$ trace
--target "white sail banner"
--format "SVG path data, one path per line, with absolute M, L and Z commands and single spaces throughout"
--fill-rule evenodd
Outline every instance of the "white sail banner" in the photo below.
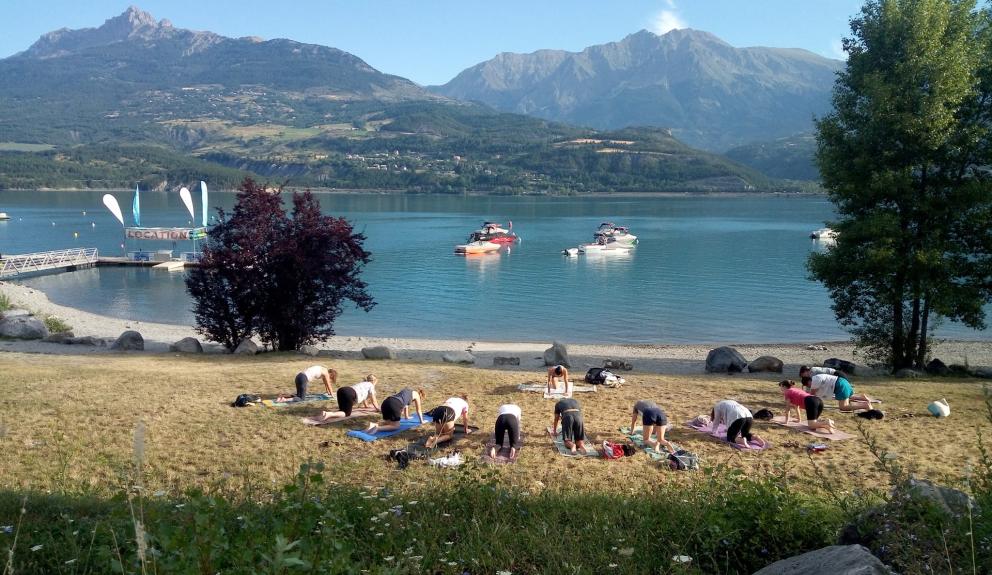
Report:
M 182 201 L 186 207 L 190 215 L 191 219 L 195 219 L 195 212 L 192 200 L 190 191 L 186 187 L 182 187 L 179 193 Z
M 116 198 L 110 194 L 105 194 L 103 197 L 103 203 L 107 208 L 123 226 L 124 224 L 124 218 L 119 204 Z

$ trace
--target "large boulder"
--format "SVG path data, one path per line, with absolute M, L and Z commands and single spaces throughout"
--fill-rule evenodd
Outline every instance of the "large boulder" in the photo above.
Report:
M 915 379 L 919 377 L 919 372 L 909 368 L 902 368 L 895 373 L 894 376 L 899 379 Z
M 992 379 L 992 367 L 975 367 L 970 373 L 975 377 L 985 379 Z
M 735 349 L 731 347 L 725 346 L 711 350 L 707 356 L 705 366 L 705 371 L 709 373 L 727 373 L 742 372 L 748 365 L 748 361 Z
M 240 342 L 233 352 L 234 354 L 243 355 L 256 355 L 260 350 L 258 344 L 248 337 Z
M 930 500 L 947 513 L 959 516 L 967 515 L 970 506 L 978 514 L 978 506 L 970 496 L 962 491 L 944 486 L 937 485 L 929 481 L 912 478 L 907 481 L 911 496 Z
M 941 360 L 934 358 L 924 367 L 927 374 L 939 376 L 945 376 L 950 375 L 951 371 Z
M 835 369 L 841 371 L 846 374 L 851 376 L 859 374 L 859 368 L 855 363 L 837 358 L 829 358 L 823 362 L 823 366 Z
M 495 356 L 493 359 L 493 366 L 520 366 L 520 357 L 513 357 Z
M 395 359 L 395 355 L 392 349 L 387 346 L 373 346 L 371 347 L 366 347 L 362 348 L 361 353 L 365 359 L 376 360 L 390 360 Z
M 203 348 L 198 339 L 191 337 L 186 337 L 169 346 L 170 352 L 187 353 L 203 353 Z
M 611 370 L 617 370 L 630 371 L 634 368 L 630 363 L 620 359 L 606 359 L 603 363 L 603 368 Z
M 34 316 L 27 314 L 11 314 L 7 313 L 0 321 L 0 337 L 33 340 L 46 338 L 50 335 L 49 330 L 43 322 Z
M 129 330 L 124 332 L 119 336 L 111 347 L 114 350 L 129 351 L 133 350 L 138 351 L 144 350 L 144 341 L 142 335 L 138 332 L 133 330 Z
M 442 360 L 447 363 L 464 364 L 475 364 L 475 357 L 470 352 L 464 351 L 450 351 L 452 352 L 447 352 L 442 355 Z
M 783 361 L 772 356 L 762 356 L 748 363 L 747 367 L 749 373 L 763 372 L 782 373 L 784 368 Z
M 550 348 L 546 349 L 543 356 L 545 366 L 563 365 L 567 368 L 571 368 L 567 347 L 565 344 L 555 341 Z
M 757 571 L 752 575 L 891 575 L 893 572 L 867 549 L 860 545 L 836 545 L 809 552 L 804 554 L 778 561 Z
M 302 354 L 307 355 L 312 357 L 316 357 L 320 354 L 320 350 L 316 347 L 312 345 L 304 345 L 300 347 L 299 352 Z

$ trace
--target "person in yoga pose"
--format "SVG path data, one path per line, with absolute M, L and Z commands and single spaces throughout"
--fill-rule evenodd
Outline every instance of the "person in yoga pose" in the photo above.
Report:
M 569 378 L 569 373 L 567 368 L 562 365 L 556 365 L 548 368 L 547 375 L 547 393 L 550 394 L 554 393 L 557 389 L 557 379 L 560 378 L 564 381 L 565 385 L 564 394 L 570 396 L 572 392 L 572 384 Z
M 723 400 L 715 404 L 710 414 L 711 422 L 711 432 L 714 436 L 719 437 L 718 429 L 721 424 L 727 426 L 725 438 L 728 442 L 737 444 L 743 447 L 750 447 L 752 442 L 756 447 L 765 447 L 765 441 L 756 434 L 750 433 L 753 422 L 753 416 L 749 409 L 734 400 Z
M 820 398 L 795 387 L 795 382 L 791 380 L 784 380 L 779 383 L 786 405 L 785 424 L 790 422 L 792 409 L 796 411 L 796 422 L 802 421 L 798 410 L 802 409 L 806 411 L 807 426 L 816 431 L 824 431 L 832 434 L 835 430 L 833 421 L 829 419 L 821 422 L 819 418 L 823 410 L 823 403 Z
M 635 403 L 632 412 L 630 429 L 633 434 L 639 413 L 642 418 L 642 437 L 645 445 L 657 449 L 659 445 L 664 445 L 669 452 L 674 452 L 675 449 L 670 442 L 665 439 L 665 434 L 668 428 L 668 421 L 665 413 L 655 402 L 648 400 L 642 400 Z M 653 434 L 657 434 L 657 440 L 652 440 Z
M 840 410 L 845 412 L 872 409 L 871 402 L 878 401 L 862 393 L 855 394 L 853 387 L 843 373 L 829 374 L 824 373 L 804 376 L 801 381 L 804 388 L 822 399 L 828 399 L 832 398 L 838 401 L 838 406 Z
M 401 420 L 410 418 L 410 404 L 414 405 L 420 424 L 425 423 L 422 408 L 422 402 L 427 398 L 424 389 L 413 390 L 405 388 L 399 392 L 383 400 L 380 410 L 384 421 L 369 424 L 365 431 L 370 434 L 380 431 L 389 431 L 399 429 Z
M 295 377 L 295 385 L 296 391 L 295 395 L 279 395 L 275 401 L 282 402 L 303 401 L 306 397 L 309 383 L 318 379 L 322 381 L 325 387 L 327 394 L 330 395 L 334 393 L 332 386 L 336 384 L 337 374 L 336 370 L 327 368 L 320 365 L 313 365 L 298 373 Z
M 353 385 L 339 387 L 336 394 L 337 401 L 339 410 L 333 411 L 323 411 L 318 418 L 324 420 L 350 417 L 356 405 L 360 407 L 370 407 L 377 410 L 379 409 L 376 399 L 375 388 L 378 379 L 372 374 L 367 374 L 364 381 Z
M 557 436 L 557 431 L 559 420 L 562 425 L 562 436 L 564 444 L 572 453 L 576 453 L 577 448 L 585 451 L 585 441 L 584 424 L 580 406 L 577 400 L 570 398 L 565 398 L 555 403 L 553 424 L 550 430 L 552 436 Z
M 514 404 L 504 404 L 499 407 L 495 424 L 495 444 L 491 447 L 489 452 L 490 458 L 495 460 L 498 448 L 503 445 L 504 437 L 507 437 L 510 448 L 510 459 L 512 460 L 516 454 L 516 447 L 520 442 L 520 430 L 521 408 Z
M 458 397 L 450 397 L 441 405 L 428 412 L 435 425 L 435 435 L 427 440 L 425 444 L 426 448 L 432 448 L 441 443 L 451 440 L 453 436 L 457 419 L 461 417 L 466 435 L 471 433 L 468 416 L 469 408 L 467 395 L 462 395 Z

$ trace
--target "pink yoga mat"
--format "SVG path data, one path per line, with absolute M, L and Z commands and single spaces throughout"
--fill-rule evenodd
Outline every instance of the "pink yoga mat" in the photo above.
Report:
M 748 451 L 762 451 L 770 447 L 770 443 L 765 439 L 765 446 L 758 446 L 749 444 L 749 447 L 745 447 L 733 442 L 725 441 L 727 427 L 721 424 L 718 428 L 719 437 L 711 435 L 710 424 L 698 425 L 693 425 L 690 421 L 685 424 L 692 430 L 708 435 L 713 439 L 724 443 L 737 449 Z
M 793 421 L 790 421 L 788 424 L 784 423 L 784 417 L 777 416 L 772 421 L 773 423 L 806 433 L 815 437 L 833 440 L 845 440 L 854 438 L 853 435 L 835 429 L 835 433 L 829 434 L 813 430 L 805 424 Z

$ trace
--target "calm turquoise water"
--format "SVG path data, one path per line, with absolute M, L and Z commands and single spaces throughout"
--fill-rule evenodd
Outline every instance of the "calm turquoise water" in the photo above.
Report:
M 320 195 L 324 212 L 349 218 L 368 238 L 366 245 L 375 258 L 363 274 L 378 304 L 369 314 L 349 307 L 335 325 L 339 335 L 457 338 L 504 340 L 640 343 L 732 342 L 794 342 L 845 339 L 847 334 L 835 324 L 825 289 L 806 278 L 805 261 L 811 250 L 823 249 L 806 237 L 832 215 L 832 206 L 822 197 L 719 197 L 587 199 L 354 195 Z M 120 255 L 121 227 L 100 203 L 101 193 L 0 192 L 0 208 L 13 218 L 0 224 L 0 253 L 19 253 L 71 247 L 98 247 L 103 255 Z M 25 284 L 44 290 L 54 302 L 121 318 L 170 323 L 193 323 L 182 274 L 141 269 L 101 268 L 23 280 Z M 564 258 L 560 249 L 591 241 L 593 231 L 604 219 L 628 226 L 641 242 L 631 254 Z M 467 257 L 453 255 L 452 250 L 486 219 L 510 221 L 523 241 L 495 255 Z M 142 194 L 142 221 L 147 226 L 185 226 L 189 219 L 176 194 Z M 969 339 L 992 339 L 989 334 L 948 324 L 938 334 Z M 212 205 L 232 206 L 233 194 L 211 192 Z M 130 221 L 130 193 L 118 193 L 118 199 Z M 143 242 L 145 248 L 172 247 Z

